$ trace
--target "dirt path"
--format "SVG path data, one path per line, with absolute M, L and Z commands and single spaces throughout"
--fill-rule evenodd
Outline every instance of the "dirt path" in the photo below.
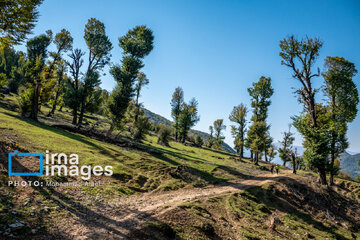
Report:
M 159 216 L 174 208 L 180 204 L 189 201 L 193 201 L 205 199 L 226 194 L 239 192 L 248 188 L 255 186 L 260 186 L 277 179 L 285 177 L 290 171 L 283 172 L 279 175 L 273 174 L 265 174 L 257 176 L 247 180 L 241 179 L 232 180 L 225 183 L 215 185 L 211 185 L 201 188 L 197 188 L 181 189 L 174 191 L 159 193 L 146 193 L 139 196 L 133 196 L 122 199 L 116 202 L 108 203 L 100 208 L 95 212 L 87 213 L 87 221 L 81 223 L 83 226 L 72 232 L 75 239 L 97 239 L 101 238 L 112 239 L 127 239 L 128 234 L 135 229 L 142 223 L 146 221 L 156 220 L 157 216 Z

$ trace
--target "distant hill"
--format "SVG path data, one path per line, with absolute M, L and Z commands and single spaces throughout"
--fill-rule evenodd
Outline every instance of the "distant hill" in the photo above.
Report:
M 147 115 L 151 123 L 156 124 L 163 124 L 169 126 L 171 126 L 173 122 L 160 115 L 152 112 L 146 109 L 143 109 L 145 114 Z M 210 136 L 209 134 L 201 131 L 191 129 L 190 132 L 192 134 L 196 135 L 200 135 L 203 139 L 207 140 Z M 223 145 L 223 149 L 228 152 L 232 153 L 236 153 L 234 149 L 229 146 L 228 144 L 224 143 Z
M 353 155 L 346 152 L 344 152 L 344 153 L 340 155 L 340 166 L 343 172 L 344 172 L 347 174 L 351 175 L 351 177 L 355 178 L 360 175 L 360 167 L 358 164 L 358 163 L 360 159 L 360 153 L 356 154 Z

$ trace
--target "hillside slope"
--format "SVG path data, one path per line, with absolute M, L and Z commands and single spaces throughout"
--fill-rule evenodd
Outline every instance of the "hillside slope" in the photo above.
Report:
M 301 171 L 297 176 L 282 167 L 279 175 L 269 173 L 269 163 L 260 162 L 260 166 L 254 166 L 249 160 L 239 159 L 233 154 L 206 148 L 197 148 L 170 141 L 170 148 L 156 144 L 156 136 L 149 136 L 141 145 L 125 139 L 118 140 L 92 135 L 85 128 L 82 132 L 70 127 L 63 128 L 57 119 L 69 119 L 70 112 L 57 112 L 52 120 L 41 113 L 40 122 L 35 122 L 19 117 L 17 112 L 5 108 L 3 103 L 0 112 L 0 238 L 5 239 L 179 239 L 349 239 L 360 238 L 360 184 L 336 178 L 337 186 L 330 188 L 320 187 L 315 181 L 315 174 Z M 7 154 L 16 150 L 23 152 L 43 152 L 47 149 L 51 152 L 78 153 L 81 165 L 112 165 L 115 173 L 110 177 L 101 176 L 92 178 L 90 182 L 99 183 L 94 186 L 79 185 L 87 183 L 78 177 L 51 176 L 35 177 L 8 177 L 8 169 Z M 74 186 L 47 186 L 40 187 L 18 186 L 8 186 L 9 180 L 72 183 Z M 30 169 L 35 167 L 32 162 L 22 162 L 24 167 Z M 270 221 L 275 218 L 279 221 L 275 229 L 271 228 Z M 49 110 L 44 106 L 43 113 Z
M 344 153 L 340 155 L 340 166 L 341 170 L 348 174 L 352 177 L 355 178 L 358 176 L 360 176 L 360 167 L 359 163 L 360 159 L 360 153 L 352 155 L 346 152 L 344 152 Z
M 158 114 L 152 112 L 146 109 L 144 109 L 145 114 L 147 115 L 151 123 L 156 124 L 163 124 L 169 126 L 173 125 L 172 124 L 172 122 L 164 117 Z M 207 140 L 210 136 L 209 134 L 204 132 L 192 129 L 190 130 L 190 134 L 198 135 L 202 137 L 203 139 Z M 236 151 L 226 143 L 223 143 L 223 149 L 228 152 L 231 153 L 236 153 Z

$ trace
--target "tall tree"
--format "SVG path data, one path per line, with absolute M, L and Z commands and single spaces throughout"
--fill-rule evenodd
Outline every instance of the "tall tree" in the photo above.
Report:
M 142 60 L 146 56 L 152 51 L 154 38 L 152 30 L 151 30 L 145 26 L 138 26 L 128 31 L 127 34 L 119 39 L 119 45 L 123 50 L 122 66 L 116 65 L 112 67 L 110 72 L 116 81 L 117 85 L 109 97 L 108 106 L 110 117 L 112 123 L 108 133 L 110 133 L 114 127 L 120 127 L 122 123 L 125 113 L 131 100 L 134 96 L 135 92 L 134 84 L 138 76 L 140 69 L 144 66 Z
M 289 124 L 289 127 L 287 132 L 283 132 L 283 140 L 280 142 L 281 146 L 279 149 L 279 156 L 282 160 L 283 162 L 283 166 L 285 166 L 287 162 L 291 161 L 292 145 L 295 139 L 294 137 L 294 133 L 291 132 L 291 124 Z
M 172 96 L 171 105 L 172 109 L 171 110 L 171 114 L 174 120 L 175 136 L 175 140 L 178 141 L 179 127 L 179 117 L 184 101 L 184 93 L 182 89 L 183 88 L 177 87 L 174 92 Z
M 354 120 L 357 114 L 357 106 L 359 102 L 359 97 L 357 88 L 353 80 L 353 78 L 357 72 L 354 64 L 341 57 L 326 57 L 325 64 L 326 71 L 323 75 L 325 82 L 324 92 L 328 99 L 329 111 L 331 124 L 330 129 L 331 140 L 330 145 L 330 164 L 329 168 L 330 172 L 330 180 L 329 178 L 330 185 L 334 185 L 334 175 L 338 172 L 338 168 L 334 164 L 336 159 L 348 146 L 348 142 L 346 136 L 348 123 Z
M 137 122 L 140 111 L 140 106 L 141 108 L 139 101 L 140 93 L 142 88 L 148 84 L 149 84 L 149 80 L 144 73 L 140 72 L 139 72 L 136 79 L 135 88 L 135 93 L 136 91 L 135 98 L 135 104 L 136 108 L 135 113 L 135 122 Z
M 66 61 L 59 61 L 59 62 L 56 67 L 56 83 L 54 87 L 55 95 L 53 99 L 52 100 L 52 108 L 48 115 L 48 116 L 52 116 L 55 112 L 56 108 L 59 104 L 59 102 L 60 98 L 63 93 L 64 89 L 64 81 L 66 77 L 65 73 L 67 70 L 67 66 L 65 62 Z
M 223 141 L 225 138 L 222 133 L 222 131 L 226 129 L 226 127 L 223 122 L 223 119 L 218 119 L 214 121 L 213 126 L 214 131 L 215 135 L 215 144 L 216 148 L 221 149 L 222 145 L 223 145 Z
M 210 136 L 208 139 L 208 147 L 211 148 L 212 148 L 215 142 L 215 140 L 213 136 L 214 130 L 213 126 L 209 126 Z
M 268 114 L 268 108 L 271 103 L 270 99 L 274 92 L 271 83 L 271 78 L 267 77 L 261 76 L 258 82 L 253 83 L 251 88 L 248 88 L 248 92 L 251 98 L 251 106 L 253 109 L 253 115 L 251 119 L 253 127 L 250 127 L 251 131 L 248 131 L 248 136 L 246 144 L 252 151 L 255 155 L 255 159 L 254 163 L 257 164 L 258 162 L 259 153 L 263 152 L 265 156 L 265 159 L 267 159 L 267 151 L 271 144 L 272 140 L 269 133 L 270 126 L 266 125 L 266 121 Z M 256 140 L 257 144 L 252 142 Z M 265 123 L 266 128 L 263 127 Z M 262 121 L 264 124 L 260 124 Z
M 43 34 L 30 39 L 27 43 L 27 48 L 28 66 L 26 76 L 27 82 L 30 83 L 31 88 L 28 89 L 33 91 L 30 117 L 37 122 L 37 118 L 39 106 L 39 99 L 42 85 L 44 81 L 44 78 L 42 74 L 45 66 L 45 61 L 48 55 L 47 48 L 51 42 L 51 36 Z
M 179 140 L 183 143 L 185 143 L 189 131 L 200 119 L 199 115 L 198 114 L 198 104 L 197 100 L 195 98 L 191 99 L 189 103 L 183 103 L 181 109 L 181 111 L 179 115 Z
M 72 123 L 76 125 L 77 123 L 78 115 L 78 111 L 80 106 L 81 100 L 81 95 L 80 91 L 81 85 L 80 79 L 81 75 L 81 68 L 84 62 L 83 58 L 82 57 L 86 54 L 80 49 L 76 49 L 72 51 L 72 52 L 69 56 L 71 60 L 66 62 L 69 68 L 70 74 L 72 77 L 72 79 L 68 78 L 68 86 L 69 86 L 66 91 L 66 95 L 65 100 L 66 104 L 73 110 L 73 118 Z
M 305 111 L 308 112 L 310 121 L 308 127 L 313 129 L 302 132 L 308 134 L 303 137 L 310 142 L 314 143 L 313 145 L 309 144 L 309 148 L 305 151 L 309 152 L 303 156 L 313 156 L 307 160 L 317 166 L 319 177 L 321 184 L 327 184 L 326 175 L 326 171 L 327 159 L 322 157 L 323 155 L 323 150 L 318 147 L 323 145 L 324 143 L 316 141 L 322 141 L 326 139 L 321 136 L 323 132 L 318 129 L 322 128 L 318 126 L 316 105 L 315 100 L 315 95 L 318 89 L 314 89 L 312 85 L 312 79 L 315 77 L 320 76 L 320 70 L 318 69 L 317 73 L 313 73 L 313 67 L 317 58 L 319 55 L 319 51 L 323 44 L 319 38 L 308 38 L 298 41 L 293 35 L 280 41 L 280 56 L 282 59 L 281 64 L 287 66 L 292 70 L 294 79 L 298 80 L 301 84 L 301 88 L 295 91 L 299 97 L 299 102 L 303 103 Z M 298 123 L 297 126 L 301 126 Z
M 42 0 L 2 0 L 0 3 L 0 44 L 3 45 L 7 45 L 7 46 L 21 43 L 26 37 L 26 35 L 30 34 L 36 23 L 39 15 L 38 7 L 42 2 Z
M 246 126 L 246 119 L 247 109 L 245 105 L 244 104 L 240 104 L 240 105 L 234 107 L 229 117 L 230 121 L 231 121 L 238 124 L 238 126 L 234 126 L 234 125 L 231 126 L 232 130 L 231 129 L 232 134 L 235 139 L 234 142 L 235 148 L 239 154 L 242 159 L 243 157 L 245 140 Z
M 86 107 L 90 105 L 88 101 L 92 97 L 95 90 L 100 85 L 101 81 L 100 79 L 96 79 L 96 75 L 100 76 L 98 72 L 102 70 L 104 66 L 108 64 L 111 56 L 112 44 L 106 34 L 104 24 L 100 21 L 94 18 L 90 18 L 85 26 L 84 33 L 84 38 L 89 50 L 88 65 L 84 80 L 83 88 L 81 92 L 81 100 L 80 113 L 78 123 L 79 127 L 82 123 L 84 114 L 86 110 Z

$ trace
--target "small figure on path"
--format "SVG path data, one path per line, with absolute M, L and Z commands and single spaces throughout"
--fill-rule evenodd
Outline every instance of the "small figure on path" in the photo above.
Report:
M 271 165 L 271 169 L 270 170 L 272 174 L 274 171 L 274 165 Z
M 276 169 L 276 173 L 279 174 L 279 166 L 277 164 L 275 168 Z

